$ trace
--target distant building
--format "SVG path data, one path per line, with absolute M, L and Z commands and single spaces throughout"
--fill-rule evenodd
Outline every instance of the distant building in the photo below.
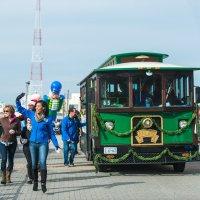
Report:
M 67 100 L 66 98 L 66 101 L 68 101 L 68 109 L 71 108 L 77 108 L 75 109 L 80 110 L 80 93 L 72 93 L 70 98 Z

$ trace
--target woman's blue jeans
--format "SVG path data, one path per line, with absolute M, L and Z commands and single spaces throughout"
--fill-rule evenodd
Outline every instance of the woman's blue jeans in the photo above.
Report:
M 63 149 L 64 163 L 65 165 L 72 164 L 73 164 L 74 161 L 75 151 L 76 150 L 75 143 L 70 142 L 66 141 L 63 141 Z
M 40 143 L 30 142 L 29 146 L 31 155 L 32 164 L 32 168 L 33 170 L 37 169 L 37 165 L 39 161 L 40 169 L 41 170 L 45 170 L 47 169 L 46 162 L 48 154 L 49 148 L 49 147 L 48 143 Z
M 6 170 L 11 172 L 12 172 L 14 163 L 14 155 L 16 150 L 17 144 L 16 140 L 15 142 L 14 142 L 8 146 L 6 146 L 0 142 L 0 152 L 2 157 L 1 166 L 1 170 L 4 171 Z M 8 164 L 7 169 L 6 168 L 7 161 L 8 159 Z

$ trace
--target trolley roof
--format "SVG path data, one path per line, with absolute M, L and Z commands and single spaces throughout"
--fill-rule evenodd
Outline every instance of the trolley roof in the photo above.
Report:
M 168 57 L 168 55 L 167 54 L 148 52 L 133 52 L 131 53 L 126 53 L 113 55 L 109 58 L 102 64 L 96 69 L 95 69 L 85 78 L 80 82 L 80 84 L 84 82 L 87 78 L 91 77 L 94 74 L 99 72 L 120 71 L 135 71 L 139 70 L 166 71 L 189 71 L 200 70 L 200 67 L 183 66 L 179 65 L 164 63 L 163 62 L 164 59 Z
M 163 62 L 163 59 L 167 58 L 169 56 L 166 54 L 159 53 L 147 52 L 133 52 L 129 53 L 117 54 L 111 56 L 102 64 L 101 64 L 99 68 L 110 65 L 115 64 L 131 62 L 144 61 L 148 61 Z
M 163 63 L 159 62 L 127 62 L 129 63 L 124 63 L 111 65 L 98 68 L 94 70 L 95 72 L 108 71 L 114 71 L 129 70 L 133 71 L 140 70 L 174 70 L 187 71 L 196 70 L 200 70 L 200 67 L 194 67 L 184 66 L 172 64 Z

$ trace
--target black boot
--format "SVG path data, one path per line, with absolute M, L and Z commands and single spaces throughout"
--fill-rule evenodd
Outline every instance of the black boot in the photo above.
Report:
M 33 191 L 37 191 L 38 189 L 38 182 L 34 182 L 33 185 Z
M 31 166 L 27 165 L 27 169 L 28 179 L 27 183 L 30 184 L 32 184 L 33 180 L 33 172 L 31 168 Z
M 34 169 L 36 170 L 33 170 L 33 191 L 37 191 L 38 189 L 38 169 Z
M 46 185 L 47 174 L 47 170 L 42 170 L 40 171 L 41 175 L 41 187 L 44 194 L 47 190 Z

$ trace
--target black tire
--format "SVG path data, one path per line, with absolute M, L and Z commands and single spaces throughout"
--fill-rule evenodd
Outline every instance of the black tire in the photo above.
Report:
M 185 168 L 185 162 L 180 162 L 182 163 L 175 163 L 173 164 L 174 172 L 184 172 Z
M 106 172 L 107 170 L 107 166 L 105 165 L 100 165 L 98 166 L 99 168 L 99 172 Z

